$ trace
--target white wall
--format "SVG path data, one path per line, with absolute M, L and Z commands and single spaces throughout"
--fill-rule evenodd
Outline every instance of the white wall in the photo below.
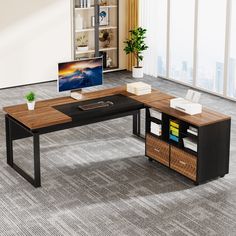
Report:
M 72 1 L 68 0 L 0 0 L 0 88 L 53 80 L 57 79 L 57 63 L 70 60 L 72 56 L 72 50 L 71 15 L 71 7 Z

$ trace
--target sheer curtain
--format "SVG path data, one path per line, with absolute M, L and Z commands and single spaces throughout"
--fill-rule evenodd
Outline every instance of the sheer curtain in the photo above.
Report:
M 144 54 L 144 59 L 143 63 L 144 69 L 144 73 L 155 77 L 160 76 L 166 77 L 166 52 L 167 44 L 166 46 L 167 40 L 167 0 L 139 0 L 139 22 L 140 26 L 147 29 L 147 37 L 146 42 L 149 48 Z

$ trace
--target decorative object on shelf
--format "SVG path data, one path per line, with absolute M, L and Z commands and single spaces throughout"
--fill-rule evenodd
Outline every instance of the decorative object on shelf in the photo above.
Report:
M 111 68 L 112 66 L 112 61 L 111 57 L 108 56 L 106 61 L 107 67 L 107 68 Z
M 107 6 L 108 5 L 107 0 L 100 0 L 100 1 L 99 5 L 102 6 Z
M 102 51 L 100 51 L 99 54 L 99 56 L 103 58 L 103 67 L 104 69 L 107 68 L 107 53 Z
M 88 36 L 85 34 L 83 34 L 77 38 L 77 44 L 78 42 L 77 50 L 80 52 L 84 52 L 89 50 L 88 45 Z
M 31 91 L 30 93 L 29 91 L 29 93 L 25 95 L 25 97 L 27 101 L 28 110 L 34 110 L 35 108 L 35 101 L 36 97 L 35 93 Z
M 102 26 L 108 26 L 109 24 L 109 9 L 106 7 L 102 7 L 100 8 L 99 19 L 99 25 Z M 92 16 L 92 24 L 91 24 L 93 28 L 95 25 L 95 16 Z
M 146 34 L 147 30 L 140 27 L 129 31 L 131 35 L 130 39 L 128 39 L 125 41 L 124 42 L 126 46 L 125 46 L 124 50 L 127 55 L 132 53 L 135 57 L 137 62 L 136 66 L 133 67 L 133 77 L 136 78 L 143 78 L 143 68 L 140 64 L 140 63 L 143 59 L 143 54 L 142 56 L 143 51 L 147 50 L 148 48 L 148 47 L 145 42 Z
M 101 30 L 99 34 L 99 41 L 102 42 L 103 42 L 103 48 L 109 48 L 110 46 L 111 41 L 113 37 L 112 30 Z
M 76 14 L 75 23 L 77 31 L 78 30 L 82 30 L 83 28 L 83 19 L 80 14 Z

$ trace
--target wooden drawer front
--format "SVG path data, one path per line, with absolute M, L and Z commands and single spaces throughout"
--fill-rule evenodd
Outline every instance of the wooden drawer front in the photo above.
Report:
M 171 146 L 170 166 L 171 169 L 173 169 L 178 172 L 195 181 L 196 181 L 197 160 L 198 159 L 194 156 L 190 154 L 175 147 Z
M 167 166 L 169 166 L 169 144 L 166 143 L 150 135 L 147 135 L 146 140 L 146 155 L 150 157 Z

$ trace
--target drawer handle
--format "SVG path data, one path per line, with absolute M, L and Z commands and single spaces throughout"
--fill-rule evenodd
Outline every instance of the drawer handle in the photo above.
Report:
M 185 162 L 181 161 L 178 162 L 183 165 L 187 165 Z
M 160 149 L 156 148 L 154 148 L 155 151 L 160 152 Z

